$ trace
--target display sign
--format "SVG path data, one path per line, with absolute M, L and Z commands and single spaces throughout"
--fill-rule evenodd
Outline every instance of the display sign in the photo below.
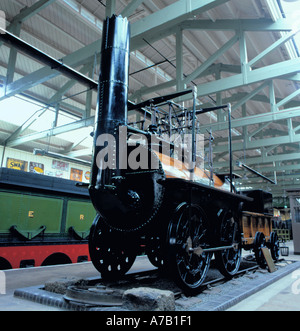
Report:
M 57 160 L 52 160 L 52 168 L 55 169 L 65 171 L 69 171 L 69 163 Z
M 86 171 L 85 174 L 85 178 L 86 180 L 90 180 L 91 171 L 90 173 L 90 171 Z
M 34 173 L 40 174 L 44 174 L 44 164 L 36 162 L 30 162 L 29 167 L 29 172 Z
M 20 160 L 12 158 L 7 158 L 7 162 L 6 167 L 10 169 L 20 170 L 23 171 L 27 171 L 28 167 L 28 162 L 24 161 L 25 160 Z
M 71 168 L 70 179 L 76 181 L 78 181 L 82 182 L 83 171 L 78 169 Z

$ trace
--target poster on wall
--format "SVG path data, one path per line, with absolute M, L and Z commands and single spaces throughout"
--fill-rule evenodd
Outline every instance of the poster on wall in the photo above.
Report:
M 91 171 L 90 173 L 90 171 L 86 171 L 85 174 L 85 178 L 86 180 L 90 180 Z
M 34 173 L 40 174 L 44 174 L 44 164 L 36 162 L 30 162 L 29 167 L 29 172 Z
M 7 162 L 6 167 L 12 169 L 24 171 L 27 171 L 28 166 L 28 162 L 27 161 L 10 158 L 7 158 Z
M 82 182 L 83 171 L 78 169 L 72 168 L 71 167 L 70 179 L 75 181 L 79 181 Z
M 69 171 L 69 163 L 57 160 L 52 160 L 52 168 L 55 169 L 63 171 Z
M 64 172 L 62 171 L 57 170 L 55 173 L 55 177 L 59 178 L 63 178 L 64 176 Z

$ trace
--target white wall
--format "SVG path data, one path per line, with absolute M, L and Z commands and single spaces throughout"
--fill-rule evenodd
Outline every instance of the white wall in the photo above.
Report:
M 32 153 L 10 148 L 6 148 L 3 156 L 3 151 L 4 147 L 0 145 L 0 163 L 2 163 L 2 167 L 6 167 L 8 158 L 19 160 L 27 162 L 27 171 L 30 172 L 30 162 L 33 162 L 42 164 L 44 168 L 44 175 L 47 175 L 67 179 L 71 179 L 71 168 L 83 171 L 82 172 L 82 182 L 89 182 L 89 178 L 88 176 L 90 171 L 90 167 L 66 161 L 58 160 L 55 161 L 63 162 L 68 166 L 64 169 L 56 169 L 53 163 L 54 158 L 43 156 L 35 155 Z

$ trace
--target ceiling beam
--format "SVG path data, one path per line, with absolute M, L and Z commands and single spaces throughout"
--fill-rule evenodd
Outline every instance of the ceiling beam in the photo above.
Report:
M 154 33 L 163 29 L 176 26 L 184 21 L 192 18 L 196 15 L 203 13 L 229 1 L 230 0 L 205 0 L 199 1 L 183 0 L 179 0 L 174 3 L 150 15 L 143 18 L 132 25 L 132 31 L 133 35 L 141 34 L 143 35 L 147 35 L 147 33 Z
M 277 78 L 285 75 L 297 73 L 300 71 L 300 58 L 297 58 L 270 65 L 248 72 L 246 80 L 248 86 L 249 85 L 261 82 L 265 80 L 269 80 Z M 236 75 L 218 80 L 204 84 L 198 85 L 198 97 L 215 94 L 219 92 L 235 89 L 245 85 L 245 78 L 243 74 Z M 183 97 L 183 99 L 187 100 L 187 97 Z
M 21 9 L 20 13 L 15 16 L 7 27 L 8 31 L 12 32 L 15 25 L 23 23 L 47 7 L 55 2 L 57 0 L 41 0 L 29 7 L 25 7 Z M 0 43 L 0 47 L 2 45 L 1 41 Z
M 232 120 L 232 128 L 237 128 L 251 125 L 264 123 L 269 122 L 274 122 L 291 118 L 298 117 L 300 116 L 300 107 L 294 107 L 296 108 L 291 108 L 276 112 L 271 112 L 249 116 Z M 211 129 L 213 132 L 218 131 L 228 130 L 228 122 L 217 122 L 201 126 L 200 133 L 204 133 Z
M 22 23 L 29 19 L 33 16 L 40 12 L 40 11 L 44 9 L 55 2 L 57 0 L 39 0 L 31 6 L 30 7 L 26 7 L 20 11 L 20 13 L 14 17 L 13 21 L 16 22 L 22 22 Z
M 124 17 L 128 17 L 133 14 L 138 7 L 142 4 L 144 0 L 132 0 L 123 10 L 121 13 L 121 16 Z
M 5 140 L 4 145 L 9 147 L 10 143 L 13 146 L 15 140 L 27 129 L 41 116 L 51 107 L 60 102 L 64 94 L 74 86 L 77 82 L 74 80 L 69 80 L 66 84 L 59 89 L 48 101 L 43 109 L 39 110 L 14 132 Z M 89 69 L 91 65 L 92 64 L 87 64 L 79 71 L 84 74 L 89 70 Z
M 235 36 L 225 43 L 225 45 L 220 48 L 216 53 L 209 57 L 210 58 L 206 61 L 200 66 L 192 73 L 187 76 L 187 77 L 183 79 L 183 84 L 187 84 L 191 82 L 193 80 L 197 78 L 215 62 L 215 61 L 235 44 L 237 43 L 239 39 L 239 35 L 235 35 Z
M 137 22 L 132 24 L 132 31 L 131 50 L 135 50 L 145 45 L 145 41 L 142 39 L 147 39 L 148 42 L 153 42 L 173 33 L 175 33 L 178 28 L 178 23 L 182 22 L 191 17 L 228 1 L 224 0 L 206 0 L 200 4 L 197 2 L 192 2 L 188 0 L 181 0 L 163 9 L 148 16 Z M 50 69 L 52 68 L 45 67 L 22 78 L 8 86 L 6 91 L 9 91 L 5 97 L 9 97 L 22 92 L 55 77 L 60 74 L 55 70 Z M 62 59 L 63 63 L 70 66 L 75 67 L 90 61 L 96 52 L 98 55 L 100 51 L 101 40 L 98 40 L 93 43 L 78 50 L 73 53 L 66 56 Z M 289 30 L 283 23 L 280 29 Z M 241 20 L 237 20 L 239 25 L 243 25 Z M 267 22 L 266 25 L 272 25 L 271 22 Z M 49 4 L 50 2 L 44 0 L 44 2 Z M 255 26 L 254 22 L 250 23 Z
M 284 144 L 296 143 L 300 143 L 300 134 L 293 134 L 292 136 L 290 135 L 275 137 L 268 138 L 258 139 L 251 141 L 246 141 L 238 143 L 233 143 L 232 147 L 232 151 L 234 152 L 238 151 L 258 149 L 263 147 L 276 145 L 277 146 Z M 224 145 L 214 146 L 213 151 L 215 153 L 222 153 L 227 151 L 228 149 L 228 144 Z
M 219 31 L 237 31 L 235 30 L 250 31 L 292 31 L 292 26 L 291 22 L 287 19 L 280 19 L 275 22 L 270 19 L 242 19 L 236 20 L 227 19 L 223 20 L 217 20 L 214 22 L 210 20 L 189 20 L 181 23 L 181 28 L 184 30 L 196 30 Z
M 251 67 L 258 62 L 263 58 L 274 50 L 294 37 L 299 31 L 298 29 L 297 31 L 293 31 L 285 35 L 274 43 L 253 59 L 247 64 Z
M 268 156 L 264 155 L 257 157 L 247 157 L 246 161 L 247 165 L 268 164 L 273 164 L 273 162 L 292 161 L 299 161 L 300 159 L 300 152 L 295 152 L 297 153 L 287 153 Z M 228 168 L 229 166 L 228 161 L 223 161 L 225 162 L 214 162 L 214 168 Z
M 73 122 L 72 123 L 60 126 L 47 130 L 26 135 L 10 141 L 7 143 L 7 147 L 12 147 L 26 143 L 30 141 L 41 139 L 51 136 L 55 136 L 64 133 L 76 130 L 85 127 L 90 126 L 94 126 L 95 118 L 94 116 L 85 119 Z
M 192 17 L 229 1 L 230 0 L 205 0 L 200 2 L 187 0 L 180 0 L 132 24 L 131 29 L 131 51 L 138 49 L 146 44 L 144 40 L 145 38 L 149 42 L 153 42 L 171 34 L 178 28 L 178 24 Z M 8 93 L 0 99 L 0 101 L 5 98 L 20 93 L 59 75 L 60 73 L 47 67 L 44 67 L 14 82 L 7 86 Z M 73 53 L 66 56 L 62 59 L 62 62 L 67 65 L 75 68 L 87 62 L 90 62 L 91 58 L 100 53 L 101 39 L 78 50 Z

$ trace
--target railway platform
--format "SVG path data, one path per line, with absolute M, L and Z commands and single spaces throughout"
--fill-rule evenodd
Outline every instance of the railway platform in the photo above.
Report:
M 289 242 L 290 255 L 284 259 L 287 261 L 295 261 L 273 273 L 261 272 L 245 275 L 238 279 L 234 279 L 228 283 L 211 286 L 197 297 L 177 300 L 176 310 L 185 311 L 199 311 L 216 310 L 239 311 L 285 311 L 289 310 L 300 311 L 300 255 L 293 255 L 293 243 Z M 5 288 L 1 286 L 0 303 L 0 311 L 58 311 L 67 310 L 64 308 L 59 308 L 44 303 L 47 301 L 39 300 L 43 303 L 33 302 L 24 296 L 24 298 L 16 297 L 14 294 L 17 289 L 24 289 L 26 294 L 26 289 L 32 289 L 37 288 L 46 282 L 51 279 L 65 277 L 66 275 L 88 279 L 99 277 L 98 273 L 90 262 L 85 262 L 78 264 L 53 266 L 23 269 L 10 270 L 2 272 L 1 276 L 5 275 Z M 138 257 L 130 272 L 145 270 L 152 267 L 147 257 Z M 235 299 L 230 298 L 229 294 L 236 295 Z M 2 293 L 4 288 L 5 294 Z

